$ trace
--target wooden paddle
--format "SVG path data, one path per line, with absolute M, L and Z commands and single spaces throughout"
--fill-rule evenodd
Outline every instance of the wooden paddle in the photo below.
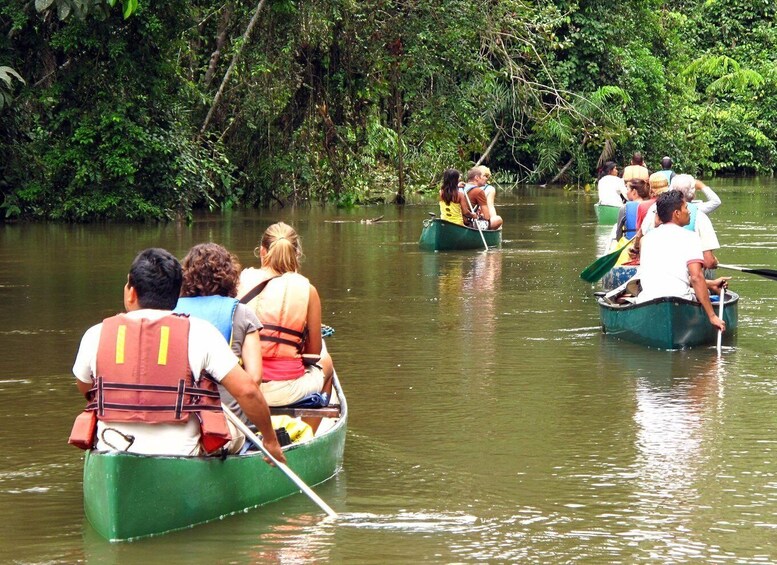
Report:
M 615 266 L 622 251 L 635 239 L 633 238 L 626 242 L 623 246 L 610 253 L 600 257 L 587 267 L 580 273 L 580 278 L 588 282 L 593 283 L 600 279 Z
M 723 315 L 725 296 L 725 289 L 721 284 L 720 295 L 720 299 L 718 318 L 723 321 Z M 722 336 L 723 332 L 719 328 L 717 339 L 717 351 L 719 357 L 722 352 Z
M 774 280 L 777 280 L 777 270 L 767 269 L 758 269 L 746 268 L 738 266 L 730 265 L 718 264 L 717 267 L 732 270 L 740 271 L 745 273 L 752 274 L 760 276 Z
M 255 435 L 246 424 L 232 412 L 229 407 L 222 403 L 222 408 L 226 417 L 261 451 L 268 460 L 278 468 L 305 494 L 325 512 L 329 516 L 333 518 L 337 518 L 337 513 L 330 507 L 297 475 L 286 465 L 275 459 L 264 446 L 260 438 Z
M 485 248 L 486 253 L 488 250 L 488 246 L 485 240 L 478 218 L 477 217 L 473 220 L 478 230 Z M 466 191 L 463 192 L 470 208 L 470 210 L 474 215 L 475 211 L 474 208 L 470 200 Z

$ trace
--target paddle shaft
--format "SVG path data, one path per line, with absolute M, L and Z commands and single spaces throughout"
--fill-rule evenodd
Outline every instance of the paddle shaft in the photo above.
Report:
M 602 256 L 597 259 L 580 273 L 580 277 L 587 282 L 593 283 L 599 280 L 609 271 L 614 267 L 623 251 L 635 238 L 631 238 L 621 247 L 612 252 Z
M 760 276 L 774 280 L 777 280 L 777 270 L 767 269 L 754 269 L 731 265 L 718 264 L 717 267 L 725 269 L 734 270 L 746 273 Z
M 725 296 L 725 290 L 721 285 L 720 296 L 720 300 L 718 317 L 723 321 L 723 315 Z M 717 350 L 719 356 L 722 351 L 722 336 L 723 332 L 719 328 L 717 339 Z
M 484 234 L 482 232 L 478 218 L 473 219 L 478 230 L 484 245 L 485 251 L 488 251 L 488 246 L 485 240 Z M 464 194 L 470 208 L 470 210 L 474 215 L 475 211 L 474 208 L 469 198 L 468 193 L 464 189 Z
M 278 468 L 305 494 L 314 502 L 329 516 L 333 518 L 337 518 L 337 513 L 330 507 L 297 475 L 286 465 L 275 459 L 267 450 L 262 443 L 261 439 L 248 428 L 243 421 L 238 418 L 226 405 L 222 403 L 222 408 L 227 418 L 263 453 L 266 458 Z

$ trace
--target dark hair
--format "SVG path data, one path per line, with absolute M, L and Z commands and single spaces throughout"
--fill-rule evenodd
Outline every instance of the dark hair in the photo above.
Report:
M 649 198 L 649 184 L 642 179 L 632 179 L 627 182 L 630 189 L 636 190 L 640 198 L 645 199 Z
M 182 282 L 182 269 L 178 260 L 166 250 L 159 248 L 152 248 L 141 251 L 136 257 L 129 270 L 128 285 L 136 290 L 140 307 L 165 310 L 171 310 L 176 306 Z
M 184 297 L 211 296 L 215 295 L 229 297 L 236 297 L 240 271 L 240 265 L 236 257 L 220 245 L 213 243 L 202 243 L 191 248 L 182 262 L 183 272 L 183 282 L 180 295 Z
M 663 157 L 661 161 L 661 165 L 664 170 L 667 170 L 671 168 L 673 163 L 671 158 L 667 156 Z
M 617 164 L 612 161 L 606 161 L 601 170 L 600 174 L 598 178 L 600 179 L 606 176 L 611 174 L 612 170 L 616 168 Z
M 656 201 L 656 206 L 657 214 L 662 223 L 667 223 L 671 221 L 674 211 L 681 209 L 684 202 L 686 202 L 684 195 L 679 191 L 672 190 L 663 193 L 659 195 Z
M 631 164 L 633 165 L 637 165 L 644 166 L 644 161 L 641 153 L 639 152 L 635 152 L 632 157 Z
M 442 191 L 442 198 L 445 203 L 449 204 L 452 202 L 458 202 L 458 185 L 460 178 L 460 174 L 458 170 L 454 169 L 446 169 L 443 174 Z

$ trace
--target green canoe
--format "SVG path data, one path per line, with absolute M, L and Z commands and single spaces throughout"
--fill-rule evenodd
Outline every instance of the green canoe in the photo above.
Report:
M 488 247 L 497 247 L 501 245 L 502 230 L 482 230 L 482 237 L 478 229 L 459 225 L 439 218 L 430 218 L 424 220 L 422 233 L 419 242 L 420 248 L 424 250 L 435 251 L 465 250 L 474 249 L 484 249 L 483 237 Z
M 675 297 L 660 298 L 640 304 L 612 304 L 602 296 L 598 296 L 602 329 L 605 334 L 651 347 L 666 349 L 680 349 L 703 345 L 711 345 L 716 342 L 717 331 L 710 323 L 700 303 Z M 728 337 L 735 332 L 738 322 L 738 305 L 739 295 L 727 290 L 724 305 L 724 319 L 727 328 L 724 337 Z M 713 307 L 717 310 L 718 304 L 713 302 Z
M 595 210 L 597 218 L 599 224 L 616 224 L 621 207 L 619 206 L 602 205 L 597 203 L 595 206 Z
M 86 452 L 83 481 L 85 514 L 96 531 L 109 541 L 119 541 L 166 533 L 224 517 L 297 493 L 299 489 L 279 470 L 266 464 L 260 452 L 225 457 L 181 457 L 145 456 L 122 453 L 107 453 L 94 450 Z M 339 384 L 335 383 L 340 403 L 320 409 L 273 409 L 274 412 L 308 415 L 312 412 L 334 416 L 332 427 L 314 438 L 284 447 L 288 466 L 310 487 L 333 477 L 342 466 L 347 424 L 347 405 Z

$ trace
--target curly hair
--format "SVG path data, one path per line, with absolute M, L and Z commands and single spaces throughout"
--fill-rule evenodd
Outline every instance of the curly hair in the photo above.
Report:
M 182 262 L 183 272 L 183 282 L 180 295 L 184 297 L 210 296 L 215 295 L 233 297 L 237 296 L 237 288 L 241 267 L 236 257 L 220 245 L 213 243 L 202 243 L 191 248 Z

